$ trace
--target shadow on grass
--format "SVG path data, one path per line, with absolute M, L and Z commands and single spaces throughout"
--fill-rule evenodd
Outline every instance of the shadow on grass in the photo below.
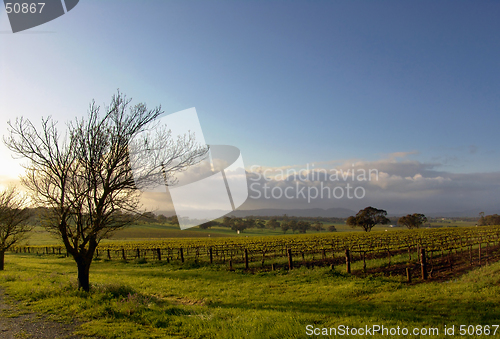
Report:
M 212 303 L 208 306 L 226 309 L 235 309 L 246 310 L 250 309 L 261 310 L 273 310 L 281 312 L 288 312 L 297 313 L 319 319 L 323 316 L 344 318 L 346 317 L 385 322 L 400 322 L 406 324 L 428 323 L 438 325 L 449 324 L 490 324 L 497 323 L 499 319 L 499 308 L 496 303 L 485 301 L 463 302 L 459 300 L 447 300 L 443 302 L 437 302 L 430 304 L 423 303 L 415 305 L 395 301 L 387 302 L 357 301 L 346 300 L 335 304 L 310 301 L 304 302 L 284 301 L 278 302 L 274 301 L 270 304 L 262 303 L 257 304 L 237 302 L 238 303 L 216 302 Z

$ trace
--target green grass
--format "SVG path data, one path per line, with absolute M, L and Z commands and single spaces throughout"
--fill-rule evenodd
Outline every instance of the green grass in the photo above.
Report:
M 92 292 L 88 294 L 76 290 L 76 266 L 71 259 L 63 257 L 7 254 L 6 259 L 6 270 L 0 273 L 0 284 L 12 298 L 21 301 L 21 306 L 68 321 L 76 317 L 86 322 L 79 328 L 80 334 L 117 338 L 306 338 L 306 324 L 318 327 L 335 327 L 341 325 L 361 327 L 377 324 L 389 327 L 438 327 L 442 333 L 444 325 L 498 324 L 500 320 L 500 263 L 481 268 L 450 282 L 406 285 L 402 276 L 357 278 L 337 271 L 331 271 L 327 268 L 284 270 L 251 274 L 242 271 L 230 272 L 223 266 L 199 266 L 193 263 L 175 264 L 138 262 L 100 261 L 94 262 L 91 269 Z M 369 267 L 378 264 L 374 261 L 367 263 Z
M 62 241 L 54 235 L 49 233 L 43 228 L 39 226 L 35 226 L 32 232 L 28 233 L 28 238 L 23 243 L 30 246 L 37 246 L 62 245 Z

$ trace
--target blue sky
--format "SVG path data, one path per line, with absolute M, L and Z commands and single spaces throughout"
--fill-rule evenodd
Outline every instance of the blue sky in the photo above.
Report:
M 202 1 L 82 1 L 72 11 L 53 21 L 25 32 L 12 34 L 5 11 L 0 9 L 0 110 L 5 134 L 5 121 L 23 115 L 38 122 L 41 115 L 52 115 L 62 122 L 85 114 L 90 100 L 105 104 L 118 88 L 132 98 L 152 106 L 161 105 L 168 114 L 195 106 L 208 143 L 234 145 L 240 148 L 246 165 L 276 167 L 326 163 L 336 167 L 351 163 L 393 165 L 387 173 L 405 178 L 401 168 L 412 162 L 424 178 L 476 178 L 478 186 L 491 188 L 474 196 L 469 189 L 463 190 L 463 200 L 455 202 L 456 194 L 439 186 L 429 192 L 429 207 L 450 210 L 496 204 L 500 161 L 497 149 L 500 114 L 500 3 L 493 1 Z M 14 164 L 3 170 L 2 175 L 11 177 L 16 171 Z M 406 211 L 393 201 L 380 200 L 397 211 Z M 1 146 L 0 157 L 10 164 L 10 154 Z M 342 201 L 340 206 L 358 208 L 349 201 Z M 323 202 L 317 206 L 332 207 L 338 203 Z M 434 204 L 452 197 L 453 203 Z M 457 187 L 464 187 L 463 181 L 456 181 Z M 378 192 L 371 196 L 376 204 Z

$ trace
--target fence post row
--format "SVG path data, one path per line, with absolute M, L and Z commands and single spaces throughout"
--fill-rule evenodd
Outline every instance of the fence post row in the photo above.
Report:
M 417 259 L 420 264 L 422 280 L 430 279 L 435 264 L 446 269 L 453 270 L 463 263 L 471 266 L 475 265 L 473 246 L 477 246 L 478 266 L 490 264 L 492 259 L 497 259 L 497 248 L 500 244 L 498 234 L 492 234 L 482 231 L 477 234 L 444 238 L 435 240 L 431 246 L 420 239 L 414 242 L 398 243 L 387 242 L 384 247 L 383 240 L 379 242 L 376 250 L 372 247 L 363 247 L 357 242 L 355 246 L 352 242 L 345 240 L 334 242 L 327 246 L 320 242 L 312 250 L 298 247 L 293 249 L 301 256 L 302 260 L 298 265 L 303 265 L 314 268 L 314 264 L 309 261 L 322 258 L 322 263 L 333 270 L 336 263 L 335 256 L 345 250 L 346 272 L 352 274 L 352 261 L 362 261 L 362 271 L 367 274 L 367 260 L 388 256 L 388 267 L 392 264 L 392 256 L 408 252 L 408 265 L 406 271 L 407 280 L 411 283 L 411 266 Z M 121 259 L 127 261 L 127 256 L 146 259 L 150 257 L 159 261 L 165 260 L 164 254 L 168 263 L 172 259 L 179 260 L 183 263 L 192 259 L 196 256 L 195 261 L 202 258 L 214 265 L 214 247 L 206 245 L 185 248 L 181 247 L 153 248 L 109 248 L 105 246 L 95 250 L 95 258 L 105 257 L 109 260 L 112 260 L 111 250 L 115 252 L 115 259 L 119 259 L 119 251 L 121 251 Z M 215 246 L 215 262 L 226 262 L 226 256 L 229 261 L 230 270 L 234 270 L 233 263 L 242 264 L 245 270 L 249 270 L 250 261 L 257 258 L 250 258 L 253 248 L 228 244 L 221 247 Z M 262 254 L 261 267 L 265 268 L 266 255 L 270 259 L 287 257 L 289 270 L 294 269 L 293 254 L 292 249 L 287 243 L 279 246 L 265 247 L 254 252 Z M 10 250 L 15 253 L 27 253 L 52 255 L 65 254 L 68 258 L 69 254 L 62 246 L 24 246 L 14 247 Z M 280 263 L 273 263 L 271 259 L 267 269 L 275 270 Z M 434 251 L 438 257 L 441 250 L 441 260 L 433 264 Z M 413 249 L 417 249 L 417 257 L 413 257 Z M 354 258 L 351 250 L 353 245 L 356 252 Z M 366 253 L 374 253 L 373 257 L 366 257 Z M 175 259 L 175 250 L 179 256 Z M 460 259 L 456 261 L 455 255 Z M 327 253 L 331 253 L 331 259 Z

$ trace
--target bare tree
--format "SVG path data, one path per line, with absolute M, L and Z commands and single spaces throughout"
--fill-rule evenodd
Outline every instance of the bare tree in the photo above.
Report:
M 0 270 L 4 270 L 4 255 L 7 250 L 17 243 L 25 239 L 28 232 L 32 230 L 32 228 L 27 222 L 31 214 L 29 210 L 26 206 L 26 196 L 20 194 L 15 187 L 10 187 L 0 193 Z
M 160 106 L 149 111 L 145 104 L 130 105 L 131 101 L 118 91 L 102 115 L 99 107 L 92 101 L 87 118 L 78 119 L 68 125 L 68 132 L 64 138 L 60 137 L 54 121 L 50 118 L 42 120 L 42 127 L 39 132 L 30 121 L 20 118 L 14 123 L 9 122 L 10 134 L 4 141 L 12 152 L 29 160 L 23 182 L 33 195 L 33 201 L 40 205 L 51 207 L 46 228 L 60 237 L 77 264 L 79 287 L 86 291 L 90 291 L 89 271 L 96 248 L 101 240 L 135 220 L 134 215 L 140 217 L 139 208 L 140 193 L 137 187 L 175 181 L 175 174 L 200 161 L 207 155 L 207 147 L 196 144 L 193 134 L 173 140 L 168 129 L 155 126 L 155 121 L 162 113 Z M 137 161 L 132 172 L 131 158 Z M 135 154 L 131 156 L 131 148 Z

